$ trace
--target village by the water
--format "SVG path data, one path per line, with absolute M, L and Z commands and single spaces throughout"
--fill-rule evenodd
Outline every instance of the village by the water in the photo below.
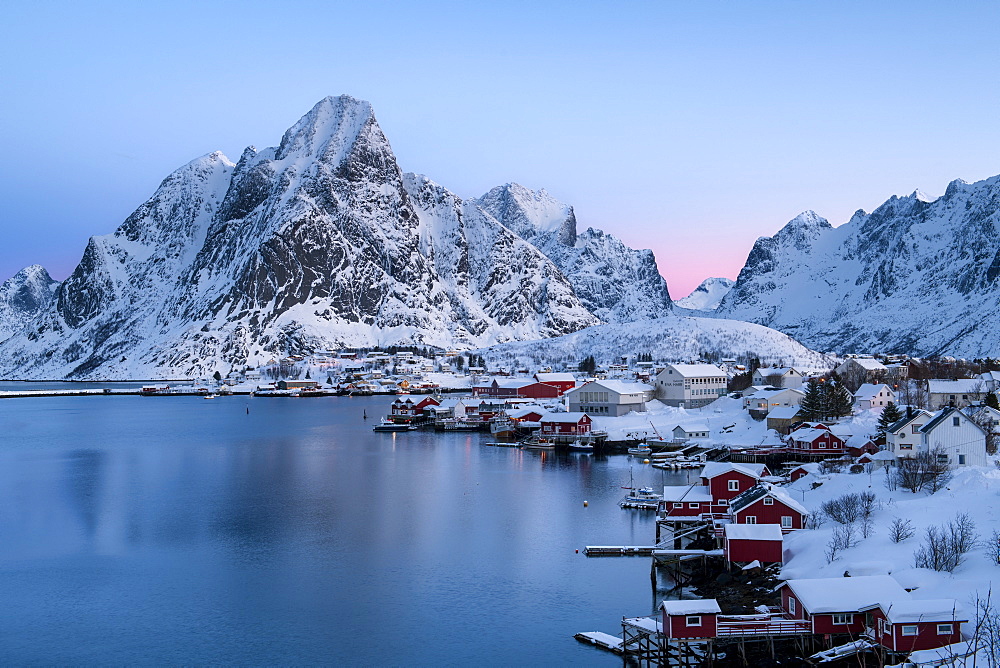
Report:
M 998 461 L 1000 365 L 996 360 L 912 359 L 902 356 L 848 356 L 832 369 L 811 369 L 762 364 L 757 358 L 663 362 L 642 353 L 600 365 L 591 357 L 557 368 L 490 368 L 480 355 L 413 348 L 382 351 L 345 350 L 290 357 L 201 381 L 158 382 L 128 389 L 8 390 L 2 396 L 138 394 L 148 397 L 251 395 L 286 400 L 335 395 L 344 397 L 386 395 L 384 412 L 359 416 L 385 437 L 403 439 L 414 430 L 483 431 L 482 446 L 519 448 L 545 456 L 622 457 L 630 460 L 632 482 L 622 488 L 621 513 L 655 514 L 655 530 L 642 545 L 580 545 L 581 558 L 627 558 L 650 564 L 636 569 L 636 578 L 665 576 L 676 587 L 653 616 L 623 609 L 620 629 L 580 630 L 576 639 L 622 656 L 627 665 L 799 665 L 852 661 L 854 665 L 939 665 L 1000 647 L 1000 614 L 990 596 L 990 582 L 1000 565 L 1000 531 L 987 534 L 1000 489 Z M 652 486 L 657 470 L 687 472 L 688 485 Z

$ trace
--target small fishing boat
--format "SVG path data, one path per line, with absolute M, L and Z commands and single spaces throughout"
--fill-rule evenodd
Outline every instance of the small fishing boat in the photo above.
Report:
M 405 423 L 397 423 L 383 419 L 379 424 L 373 427 L 373 431 L 378 432 L 401 432 L 416 429 Z
M 527 450 L 555 450 L 555 443 L 543 440 L 530 440 L 522 443 L 520 448 Z
M 594 446 L 591 444 L 585 444 L 577 440 L 567 445 L 567 449 L 571 451 L 578 452 L 590 453 L 594 452 Z
M 646 456 L 651 454 L 652 452 L 651 448 L 644 446 L 637 446 L 628 448 L 628 455 Z
M 648 510 L 655 510 L 662 499 L 662 494 L 657 493 L 650 487 L 635 488 L 632 476 L 632 471 L 630 468 L 630 485 L 623 488 L 629 490 L 629 494 L 622 499 L 619 503 L 620 508 L 630 508 Z

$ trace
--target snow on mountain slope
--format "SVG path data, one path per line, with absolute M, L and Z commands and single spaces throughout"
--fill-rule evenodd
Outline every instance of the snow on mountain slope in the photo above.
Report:
M 46 270 L 41 265 L 32 265 L 20 271 L 0 286 L 0 342 L 23 327 L 40 313 L 50 306 L 59 283 L 51 278 Z
M 717 354 L 721 358 L 738 358 L 750 354 L 760 358 L 764 365 L 773 363 L 812 369 L 829 369 L 833 362 L 824 355 L 808 349 L 787 335 L 762 326 L 749 323 L 722 319 L 669 316 L 642 322 L 605 324 L 547 340 L 515 342 L 497 345 L 481 351 L 491 366 L 534 368 L 542 364 L 575 363 L 592 354 L 599 363 L 610 362 L 625 354 L 648 353 L 658 360 L 689 360 L 701 358 L 707 353 Z
M 847 224 L 836 228 L 810 211 L 800 215 L 772 237 L 757 240 L 736 283 L 718 309 L 717 316 L 752 321 L 786 332 L 813 348 L 842 352 L 903 352 L 923 356 L 942 354 L 974 357 L 1000 354 L 1000 330 L 996 326 L 996 315 L 1000 310 L 1000 253 L 996 241 L 1000 224 L 1000 175 L 970 185 L 960 180 L 951 183 L 942 197 L 932 200 L 918 191 L 907 197 L 892 197 L 870 214 L 859 210 Z
M 666 282 L 660 274 L 652 251 L 630 249 L 614 236 L 592 227 L 578 234 L 576 217 L 573 208 L 554 199 L 544 190 L 532 191 L 517 184 L 507 184 L 493 189 L 477 200 L 478 206 L 489 215 L 537 247 L 556 264 L 572 285 L 575 292 L 587 308 L 604 322 L 624 322 L 661 317 L 669 313 L 672 306 Z
M 0 347 L 0 375 L 19 378 L 155 378 L 200 375 L 263 362 L 272 357 L 334 347 L 421 343 L 445 347 L 486 345 L 503 341 L 560 335 L 600 322 L 559 267 L 533 243 L 492 216 L 475 201 L 464 202 L 430 180 L 402 173 L 368 103 L 345 96 L 323 99 L 284 134 L 277 148 L 247 149 L 235 165 L 219 152 L 197 159 L 168 176 L 153 195 L 112 234 L 92 238 L 78 267 L 58 290 L 52 303 Z M 524 211 L 541 234 L 551 234 L 565 222 L 565 205 L 542 199 Z
M 686 309 L 704 311 L 714 311 L 735 283 L 732 279 L 721 277 L 706 278 L 698 287 L 687 296 L 674 302 L 675 305 Z

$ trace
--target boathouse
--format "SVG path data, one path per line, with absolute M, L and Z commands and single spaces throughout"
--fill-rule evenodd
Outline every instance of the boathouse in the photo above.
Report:
M 398 398 L 391 404 L 389 417 L 394 421 L 408 421 L 428 416 L 432 414 L 430 408 L 440 406 L 440 402 L 436 399 L 432 397 L 425 397 L 415 402 L 408 396 L 404 398 Z
M 797 456 L 816 457 L 826 457 L 839 456 L 845 454 L 845 444 L 843 440 L 828 429 L 822 427 L 801 427 L 788 435 L 788 450 Z
M 548 413 L 541 418 L 540 422 L 541 428 L 540 432 L 541 436 L 552 435 L 571 435 L 576 436 L 590 434 L 593 420 L 585 413 L 568 413 Z
M 862 611 L 869 611 L 872 616 L 872 623 L 868 625 L 875 630 L 875 640 L 884 647 L 894 652 L 908 652 L 916 650 L 933 649 L 960 642 L 962 638 L 961 625 L 969 621 L 959 613 L 957 601 L 953 599 L 935 599 L 931 600 L 909 600 L 881 601 L 877 604 L 862 608 Z
M 779 524 L 784 533 L 805 528 L 808 515 L 806 508 L 792 498 L 787 492 L 773 487 L 767 483 L 759 483 L 758 485 L 729 501 L 729 509 L 732 522 L 740 524 Z
M 562 392 L 557 386 L 538 382 L 528 379 L 494 379 L 489 384 L 473 386 L 472 391 L 474 396 L 506 398 L 558 398 Z
M 721 610 L 716 599 L 694 599 L 692 600 L 665 600 L 660 605 L 663 634 L 670 639 L 710 639 L 717 636 L 717 617 Z
M 659 508 L 661 517 L 669 517 L 673 519 L 682 518 L 700 518 L 704 514 L 712 512 L 713 500 L 706 487 L 696 484 L 679 486 L 665 486 Z
M 780 525 L 776 524 L 734 524 L 724 524 L 724 555 L 729 562 L 735 562 L 748 563 L 756 560 L 762 563 L 782 563 L 783 535 Z
M 572 373 L 568 373 L 539 372 L 534 374 L 533 378 L 537 383 L 544 384 L 556 387 L 560 396 L 576 386 L 576 380 Z
M 908 601 L 911 595 L 889 575 L 834 578 L 792 579 L 780 585 L 782 610 L 792 619 L 802 619 L 810 622 L 812 634 L 849 634 L 858 637 L 866 628 L 865 610 L 882 602 Z

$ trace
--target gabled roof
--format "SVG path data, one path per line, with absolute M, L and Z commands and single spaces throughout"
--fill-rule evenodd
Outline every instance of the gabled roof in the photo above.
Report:
M 789 434 L 789 438 L 795 441 L 812 443 L 813 442 L 822 436 L 827 435 L 837 436 L 828 430 L 806 427 L 802 427 Z
M 678 502 L 682 501 L 693 502 L 712 502 L 712 497 L 705 487 L 696 483 L 691 485 L 673 486 L 665 486 L 663 489 L 663 501 L 668 502 Z
M 572 373 L 542 372 L 534 373 L 534 378 L 539 382 L 573 382 L 575 385 L 576 379 Z
M 586 413 L 580 412 L 563 412 L 559 413 L 547 413 L 541 416 L 540 422 L 569 423 L 577 424 L 584 416 L 589 417 Z
M 783 419 L 790 420 L 795 418 L 801 410 L 801 406 L 779 406 L 771 409 L 771 410 L 768 414 L 768 419 Z
M 928 385 L 928 392 L 934 394 L 967 394 L 985 391 L 983 380 L 977 378 L 975 379 L 960 379 L 956 380 L 936 379 L 930 379 L 927 381 Z
M 947 407 L 938 412 L 932 419 L 920 428 L 921 433 L 929 433 L 944 422 L 947 418 L 953 415 L 961 416 L 965 421 L 974 426 L 979 430 L 985 433 L 983 429 L 966 415 L 956 408 L 952 407 Z
M 780 524 L 739 524 L 731 523 L 724 525 L 724 534 L 726 539 L 735 540 L 750 540 L 783 541 L 783 536 Z
M 887 385 L 883 383 L 879 384 L 863 383 L 854 394 L 854 398 L 857 400 L 871 400 L 884 390 L 887 390 L 892 396 L 894 394 L 891 388 Z
M 802 376 L 802 374 L 792 367 L 760 367 L 755 372 L 755 374 L 759 372 L 761 376 L 779 375 L 783 376 L 790 373 L 796 373 Z
M 691 599 L 687 600 L 666 600 L 662 602 L 659 607 L 669 616 L 708 614 L 716 614 L 721 613 L 721 609 L 715 599 Z
M 655 388 L 645 383 L 615 380 L 604 380 L 590 381 L 580 386 L 575 387 L 571 392 L 575 393 L 582 390 L 586 391 L 595 386 L 603 388 L 619 394 L 640 394 L 653 391 Z
M 900 623 L 968 621 L 968 616 L 960 612 L 960 607 L 955 599 L 939 599 L 911 600 L 880 601 L 877 606 L 883 611 L 889 623 L 894 624 Z
M 855 362 L 863 368 L 870 371 L 885 370 L 885 366 L 877 360 L 870 358 L 852 358 L 844 362 L 845 365 L 850 361 Z
M 729 504 L 731 512 L 735 513 L 753 504 L 766 496 L 770 496 L 792 510 L 794 510 L 804 516 L 809 514 L 808 510 L 784 491 L 773 487 L 766 483 L 759 483 L 759 484 L 733 498 Z
M 729 472 L 734 471 L 740 472 L 753 478 L 758 479 L 763 475 L 766 468 L 766 464 L 754 463 L 711 462 L 707 462 L 700 473 L 701 478 L 710 479 Z
M 910 594 L 890 575 L 875 575 L 835 578 L 795 579 L 786 581 L 782 586 L 788 586 L 809 614 L 855 612 L 877 603 L 906 601 L 910 599 Z
M 908 425 L 913 421 L 921 417 L 931 417 L 930 413 L 921 409 L 915 409 L 910 416 L 905 415 L 899 420 L 895 422 L 886 429 L 886 433 L 895 433 Z
M 727 377 L 726 372 L 720 368 L 710 364 L 669 364 L 668 367 L 671 368 L 683 377 L 687 378 L 694 377 Z

